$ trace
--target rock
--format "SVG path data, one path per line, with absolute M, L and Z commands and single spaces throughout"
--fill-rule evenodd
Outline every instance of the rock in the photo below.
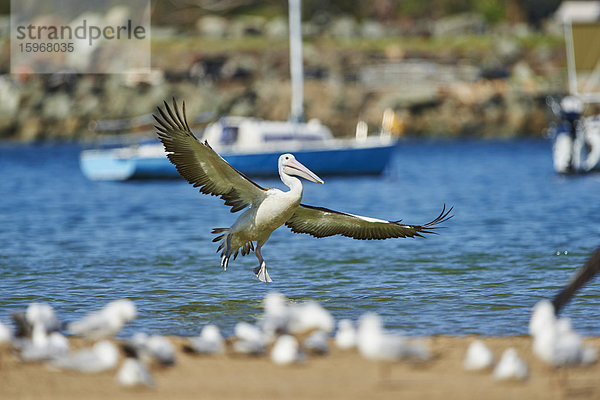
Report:
M 57 120 L 62 120 L 66 118 L 70 115 L 72 109 L 72 105 L 71 98 L 65 93 L 60 92 L 51 96 L 50 96 L 44 101 L 42 111 L 42 116 L 44 119 Z
M 387 36 L 388 29 L 382 24 L 376 21 L 370 20 L 366 20 L 359 26 L 360 36 L 365 38 L 374 39 L 382 38 Z
M 455 14 L 447 17 L 441 18 L 433 25 L 433 35 L 436 37 L 442 37 L 462 35 L 473 34 L 481 34 L 485 33 L 487 26 L 485 19 L 481 14 L 475 13 L 465 13 L 461 14 Z
M 264 32 L 266 36 L 274 38 L 279 38 L 288 37 L 288 22 L 286 18 L 282 17 L 276 17 L 265 23 L 264 28 Z
M 259 36 L 263 35 L 266 21 L 264 17 L 258 16 L 246 16 L 235 19 L 230 25 L 229 28 L 231 36 L 236 38 L 252 36 Z
M 350 39 L 358 36 L 359 28 L 354 18 L 347 16 L 343 16 L 334 20 L 330 26 L 328 30 L 329 34 L 335 38 L 346 39 Z
M 229 25 L 228 21 L 224 18 L 217 16 L 212 15 L 208 15 L 198 19 L 196 23 L 196 28 L 200 33 L 203 36 L 210 38 L 223 38 L 228 36 L 228 29 Z

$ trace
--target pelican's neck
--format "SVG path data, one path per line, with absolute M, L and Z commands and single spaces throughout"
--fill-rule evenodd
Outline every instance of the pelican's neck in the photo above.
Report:
M 289 193 L 298 196 L 298 198 L 302 198 L 303 186 L 299 178 L 292 176 L 282 172 L 281 174 L 280 172 L 280 177 L 283 183 L 290 188 L 290 189 Z

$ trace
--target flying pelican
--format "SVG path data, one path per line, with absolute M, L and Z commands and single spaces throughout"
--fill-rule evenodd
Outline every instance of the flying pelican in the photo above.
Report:
M 232 213 L 246 209 L 230 228 L 216 228 L 211 232 L 218 235 L 212 242 L 220 242 L 217 252 L 221 251 L 221 265 L 226 271 L 231 255 L 235 259 L 240 251 L 243 256 L 254 251 L 260 265 L 253 270 L 260 281 L 271 282 L 261 250 L 273 231 L 284 224 L 295 233 L 306 233 L 318 238 L 336 235 L 365 240 L 421 236 L 426 233 L 433 233 L 435 226 L 451 218 L 451 208 L 446 210 L 445 205 L 439 216 L 425 225 L 406 225 L 396 221 L 389 221 L 339 212 L 324 208 L 301 204 L 302 184 L 298 177 L 317 183 L 325 182 L 289 154 L 280 155 L 278 162 L 279 175 L 283 183 L 289 187 L 289 191 L 262 187 L 231 166 L 210 147 L 207 141 L 201 143 L 192 133 L 186 118 L 184 102 L 182 115 L 174 98 L 172 108 L 164 101 L 164 110 L 158 107 L 159 116 L 155 115 L 157 133 L 164 146 L 170 160 L 185 179 L 203 193 L 221 197 Z

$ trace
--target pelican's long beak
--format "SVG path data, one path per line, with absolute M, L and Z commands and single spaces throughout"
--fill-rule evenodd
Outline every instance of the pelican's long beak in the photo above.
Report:
M 286 161 L 284 165 L 284 172 L 289 175 L 295 175 L 316 183 L 324 184 L 324 181 L 302 164 L 293 158 L 292 160 Z

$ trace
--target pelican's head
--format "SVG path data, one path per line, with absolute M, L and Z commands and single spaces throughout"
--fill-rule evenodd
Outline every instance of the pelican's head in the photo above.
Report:
M 289 153 L 287 153 L 280 156 L 278 164 L 280 174 L 283 173 L 287 175 L 294 175 L 308 180 L 317 183 L 322 183 L 323 185 L 324 181 L 302 164 L 296 160 L 294 156 Z

